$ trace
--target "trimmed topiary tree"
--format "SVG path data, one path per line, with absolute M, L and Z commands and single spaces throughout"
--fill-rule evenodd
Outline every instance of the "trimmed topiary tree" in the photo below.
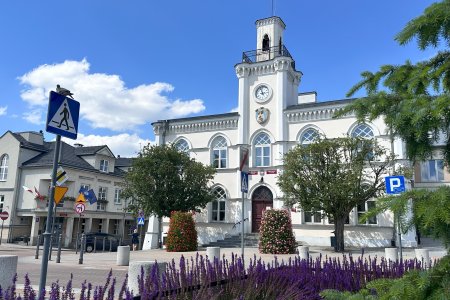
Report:
M 260 228 L 260 232 L 259 247 L 260 253 L 269 254 L 294 254 L 296 245 L 295 238 L 292 229 L 292 225 L 290 216 L 288 210 L 280 210 L 273 209 L 264 211 Z
M 173 211 L 171 215 L 166 243 L 166 248 L 168 252 L 173 252 L 196 251 L 198 244 L 197 241 L 197 233 L 194 222 L 193 217 L 193 213 L 188 212 Z

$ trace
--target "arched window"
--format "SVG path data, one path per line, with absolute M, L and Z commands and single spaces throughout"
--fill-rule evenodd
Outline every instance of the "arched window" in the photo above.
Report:
M 310 128 L 308 128 L 308 129 L 304 131 L 300 137 L 299 141 L 301 145 L 306 145 L 310 144 L 319 138 L 319 133 L 316 129 Z
M 374 134 L 372 130 L 368 125 L 364 124 L 358 124 L 353 130 L 351 135 L 352 137 L 369 138 L 373 138 L 374 136 Z
M 6 154 L 5 154 L 1 157 L 0 166 L 0 179 L 1 181 L 5 181 L 7 180 L 8 170 L 9 156 Z
M 351 135 L 353 137 L 365 139 L 370 139 L 374 138 L 374 135 L 372 129 L 368 125 L 364 124 L 358 124 L 353 130 Z M 370 150 L 365 157 L 365 159 L 370 161 L 374 159 L 374 153 Z M 358 152 L 361 152 L 363 148 L 365 142 L 361 141 L 360 140 L 360 144 L 358 146 Z
M 212 201 L 212 216 L 211 214 L 212 221 L 219 221 L 217 222 L 225 221 L 225 209 L 226 193 L 223 188 L 217 187 L 214 191 L 215 200 Z
M 254 144 L 254 151 L 255 157 L 254 162 L 256 167 L 269 166 L 270 164 L 271 159 L 271 155 L 270 151 L 271 141 L 269 135 L 265 133 L 260 133 L 255 137 Z
M 221 136 L 217 136 L 213 141 L 211 145 L 212 149 L 212 164 L 214 168 L 226 168 L 227 166 L 227 143 L 225 138 Z
M 186 153 L 188 153 L 189 149 L 189 145 L 185 139 L 181 139 L 176 142 L 175 147 L 176 147 L 178 151 Z
M 270 48 L 270 42 L 269 38 L 267 34 L 265 34 L 263 39 L 262 42 L 262 50 L 264 51 L 268 51 Z

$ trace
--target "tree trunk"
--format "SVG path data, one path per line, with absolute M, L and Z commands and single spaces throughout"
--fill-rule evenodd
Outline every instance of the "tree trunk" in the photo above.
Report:
M 344 232 L 345 216 L 344 218 L 340 217 L 342 218 L 335 218 L 335 232 L 336 242 L 335 251 L 338 252 L 343 252 L 344 250 Z

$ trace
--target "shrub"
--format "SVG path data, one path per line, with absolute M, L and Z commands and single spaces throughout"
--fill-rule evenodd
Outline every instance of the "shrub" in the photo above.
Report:
M 288 211 L 284 210 L 277 210 L 271 209 L 264 212 L 261 223 L 260 232 L 259 249 L 261 253 L 272 254 L 291 254 L 295 253 L 295 248 L 296 244 L 292 229 L 291 219 Z
M 166 248 L 168 252 L 196 251 L 198 246 L 197 239 L 197 233 L 194 222 L 192 213 L 186 212 L 181 212 L 177 211 L 171 213 L 171 216 L 169 225 L 169 229 L 166 242 Z

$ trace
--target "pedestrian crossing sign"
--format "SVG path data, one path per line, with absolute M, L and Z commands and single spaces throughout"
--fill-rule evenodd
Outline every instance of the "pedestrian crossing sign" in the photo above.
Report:
M 53 91 L 50 92 L 47 118 L 46 131 L 66 137 L 72 139 L 76 139 L 77 137 L 79 114 L 80 103 L 63 95 L 57 93 Z
M 145 218 L 143 217 L 139 217 L 138 216 L 137 221 L 138 226 L 143 226 L 145 223 Z

